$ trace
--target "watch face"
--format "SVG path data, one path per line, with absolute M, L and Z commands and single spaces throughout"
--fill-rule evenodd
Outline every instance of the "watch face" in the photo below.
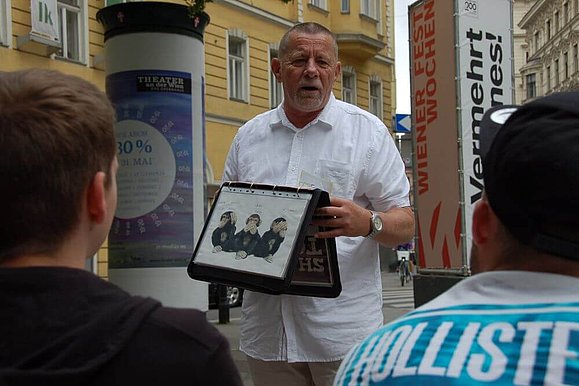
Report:
M 380 216 L 376 214 L 377 215 L 373 216 L 373 226 L 376 230 L 380 231 L 382 228 L 382 224 L 383 226 L 382 220 Z

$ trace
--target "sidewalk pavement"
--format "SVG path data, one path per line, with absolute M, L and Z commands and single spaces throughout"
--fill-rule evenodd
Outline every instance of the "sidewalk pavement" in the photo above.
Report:
M 220 332 L 229 340 L 232 356 L 240 372 L 244 386 L 253 386 L 245 354 L 239 351 L 239 339 L 240 313 L 238 308 L 234 308 L 229 311 L 231 311 L 230 322 L 226 324 L 220 324 L 216 323 L 217 317 L 216 311 L 210 311 L 211 315 L 208 315 L 208 319 L 213 322 Z M 382 272 L 382 276 L 383 292 L 394 289 L 400 289 L 400 282 L 397 273 Z M 384 323 L 391 321 L 403 315 L 412 310 L 412 308 L 395 308 L 384 305 L 382 310 L 384 317 Z M 406 290 L 412 288 L 413 280 L 404 287 Z

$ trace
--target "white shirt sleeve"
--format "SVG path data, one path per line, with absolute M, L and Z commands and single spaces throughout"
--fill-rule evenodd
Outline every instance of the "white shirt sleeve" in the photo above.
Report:
M 229 181 L 239 181 L 238 164 L 238 133 L 232 142 L 225 162 L 223 174 L 222 178 L 222 182 Z

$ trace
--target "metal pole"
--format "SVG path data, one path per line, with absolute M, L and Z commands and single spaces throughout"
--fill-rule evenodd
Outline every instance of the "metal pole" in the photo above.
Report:
M 227 286 L 218 283 L 218 314 L 219 324 L 226 324 L 230 322 L 230 309 L 228 300 L 227 295 Z

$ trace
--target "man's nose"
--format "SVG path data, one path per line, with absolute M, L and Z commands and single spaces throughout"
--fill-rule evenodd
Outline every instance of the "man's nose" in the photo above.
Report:
M 305 70 L 306 75 L 310 76 L 311 77 L 317 76 L 319 73 L 318 68 L 317 66 L 314 58 L 309 58 L 306 63 Z

